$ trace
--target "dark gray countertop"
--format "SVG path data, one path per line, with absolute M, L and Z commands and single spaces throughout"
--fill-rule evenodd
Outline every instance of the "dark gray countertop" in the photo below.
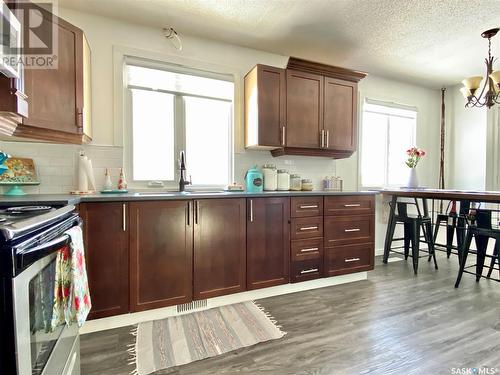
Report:
M 0 205 L 13 205 L 17 204 L 21 205 L 36 204 L 56 205 L 75 204 L 82 202 L 113 202 L 136 201 L 167 200 L 190 199 L 214 198 L 269 197 L 294 196 L 313 196 L 322 195 L 326 196 L 343 195 L 374 195 L 379 193 L 376 191 L 344 191 L 340 192 L 320 191 L 277 191 L 257 193 L 237 192 L 199 192 L 187 192 L 183 193 L 177 192 L 164 192 L 144 191 L 136 192 L 132 191 L 125 194 L 104 194 L 82 195 L 58 194 L 37 194 L 11 197 L 5 196 L 0 196 Z

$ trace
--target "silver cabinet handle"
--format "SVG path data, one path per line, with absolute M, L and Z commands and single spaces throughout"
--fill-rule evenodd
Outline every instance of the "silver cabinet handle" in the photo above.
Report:
M 285 146 L 286 140 L 286 130 L 285 126 L 282 126 L 282 142 L 281 142 L 283 146 Z
M 314 248 L 308 248 L 302 249 L 299 251 L 304 253 L 307 252 L 317 251 L 320 249 L 316 247 Z
M 326 131 L 326 137 L 325 135 L 326 139 L 326 148 L 329 148 L 329 130 Z
M 358 232 L 362 229 L 358 228 L 353 228 L 351 229 L 346 229 L 343 231 L 348 232 Z
M 300 231 L 313 230 L 317 230 L 318 228 L 318 226 L 311 226 L 307 227 L 303 227 L 299 228 Z
M 189 227 L 190 223 L 190 219 L 191 205 L 191 201 L 188 201 L 187 204 L 187 224 Z
M 362 205 L 360 204 L 345 204 L 344 207 L 359 207 Z
M 359 258 L 348 258 L 350 259 L 345 259 L 345 261 L 346 263 L 351 262 L 359 261 L 361 259 Z
M 194 211 L 195 209 L 195 224 L 198 224 L 199 208 L 199 202 L 195 200 L 194 203 L 195 207 Z
M 250 199 L 250 222 L 253 222 L 253 201 L 254 200 Z
M 323 128 L 320 132 L 320 147 L 323 148 L 324 148 L 324 132 Z
M 312 269 L 304 270 L 300 271 L 300 274 L 306 274 L 311 273 L 318 272 L 318 268 L 314 268 Z
M 122 205 L 122 230 L 125 231 L 126 231 L 126 224 L 127 226 L 126 219 L 126 205 L 124 202 Z
M 298 207 L 301 209 L 317 208 L 318 208 L 318 205 L 302 205 Z

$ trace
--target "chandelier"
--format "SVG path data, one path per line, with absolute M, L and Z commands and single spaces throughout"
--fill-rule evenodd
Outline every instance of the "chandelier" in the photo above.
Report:
M 485 60 L 486 66 L 486 78 L 482 89 L 478 96 L 477 93 L 483 80 L 483 76 L 475 76 L 464 79 L 462 82 L 464 86 L 460 90 L 461 92 L 467 100 L 465 107 L 481 107 L 485 106 L 491 108 L 495 103 L 500 105 L 500 70 L 493 71 L 493 63 L 495 59 L 491 54 L 491 38 L 495 36 L 500 29 L 499 28 L 495 28 L 486 31 L 481 34 L 482 37 L 488 39 L 488 56 Z

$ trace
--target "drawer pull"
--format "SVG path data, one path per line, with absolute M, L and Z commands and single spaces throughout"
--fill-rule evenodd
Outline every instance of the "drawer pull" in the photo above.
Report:
M 359 207 L 362 205 L 360 204 L 345 204 L 344 207 Z
M 348 232 L 359 232 L 360 230 L 360 228 L 353 228 L 351 229 L 346 229 L 343 231 Z
M 350 259 L 345 259 L 345 261 L 346 263 L 360 261 L 360 258 L 348 258 Z
M 318 208 L 318 205 L 302 205 L 298 207 L 301 209 L 307 209 L 314 208 Z
M 317 272 L 319 271 L 318 268 L 311 268 L 313 269 L 304 270 L 300 271 L 300 274 L 307 274 Z
M 311 226 L 307 227 L 302 227 L 301 226 L 300 231 L 313 230 L 317 230 L 318 228 L 318 226 Z
M 308 252 L 317 251 L 320 249 L 316 247 L 314 248 L 309 248 L 301 249 L 300 252 Z

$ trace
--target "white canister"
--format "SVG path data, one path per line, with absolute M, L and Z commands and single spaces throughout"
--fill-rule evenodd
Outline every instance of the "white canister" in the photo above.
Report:
M 283 191 L 287 191 L 290 190 L 290 176 L 287 170 L 281 169 L 280 168 L 277 172 L 277 190 Z
M 264 190 L 267 191 L 273 191 L 277 190 L 277 182 L 278 184 L 276 166 L 273 164 L 265 164 L 262 169 L 263 173 L 264 183 Z

